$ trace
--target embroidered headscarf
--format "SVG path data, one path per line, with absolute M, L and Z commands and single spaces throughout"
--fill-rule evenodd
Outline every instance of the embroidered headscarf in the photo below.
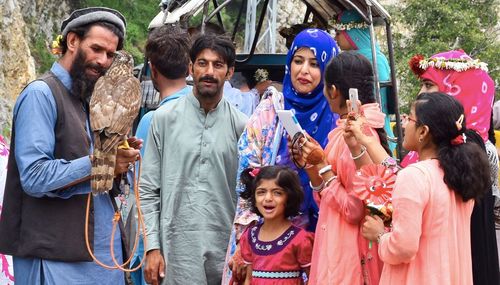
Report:
M 367 25 L 362 26 L 364 27 L 353 28 L 342 30 L 337 30 L 337 32 L 343 34 L 354 50 L 365 56 L 369 61 L 373 63 L 373 60 L 371 46 L 371 39 L 369 29 Z M 390 68 L 386 57 L 381 51 L 378 43 L 376 43 L 375 48 L 377 61 L 378 81 L 388 81 L 390 78 Z M 342 24 L 357 23 L 365 23 L 360 14 L 353 10 L 346 10 L 338 15 L 338 22 Z
M 328 141 L 328 133 L 335 127 L 335 123 L 338 116 L 331 112 L 329 105 L 323 94 L 323 89 L 324 85 L 323 76 L 324 71 L 328 62 L 339 53 L 339 49 L 333 38 L 325 31 L 318 29 L 306 29 L 298 34 L 295 38 L 287 55 L 285 70 L 285 76 L 283 82 L 283 93 L 285 104 L 285 109 L 290 109 L 295 111 L 295 115 L 303 129 L 325 148 Z M 291 79 L 291 64 L 295 52 L 302 48 L 309 48 L 313 53 L 317 60 L 321 73 L 321 80 L 317 87 L 311 92 L 307 94 L 300 94 L 293 87 Z M 305 171 L 299 169 L 299 175 L 301 179 L 301 183 L 305 191 L 305 198 L 301 208 L 302 213 L 308 210 L 312 207 L 317 214 L 318 208 L 314 202 L 311 191 L 309 188 L 309 179 Z M 287 165 L 295 169 L 296 168 L 290 159 L 286 136 L 284 136 L 281 141 L 276 163 L 282 165 Z M 311 221 L 310 229 L 314 230 L 315 221 Z
M 455 97 L 464 107 L 467 124 L 467 128 L 475 130 L 480 134 L 484 141 L 488 140 L 488 132 L 490 124 L 492 108 L 495 90 L 493 81 L 486 71 L 482 69 L 478 66 L 477 68 L 473 67 L 462 71 L 457 71 L 453 69 L 443 69 L 440 67 L 435 67 L 429 66 L 426 68 L 419 66 L 422 74 L 416 74 L 421 79 L 426 79 L 431 81 L 439 87 L 439 91 Z M 470 61 L 474 60 L 462 50 L 454 50 L 436 54 L 431 57 L 431 59 L 441 58 L 447 61 L 459 59 Z M 416 70 L 413 66 L 411 70 Z
M 435 54 L 428 61 L 422 56 L 414 56 L 410 61 L 410 69 L 421 79 L 426 79 L 431 81 L 437 85 L 440 91 L 454 97 L 463 105 L 468 129 L 472 129 L 478 132 L 486 143 L 487 142 L 495 90 L 493 81 L 485 70 L 483 65 L 473 65 L 473 59 L 462 50 L 454 50 Z M 415 152 L 410 152 L 403 160 L 401 164 L 404 167 L 418 161 L 418 154 Z M 431 60 L 436 59 L 435 63 Z M 439 64 L 435 64 L 439 60 Z
M 345 10 L 338 15 L 337 22 L 339 24 L 334 25 L 337 33 L 342 34 L 354 50 L 364 56 L 373 64 L 373 60 L 369 27 L 357 11 L 353 10 Z M 386 56 L 381 52 L 379 44 L 376 41 L 375 46 L 375 52 L 377 64 L 377 76 L 379 82 L 385 82 L 390 80 L 390 67 Z M 381 88 L 380 92 L 381 100 L 381 108 L 384 113 L 388 115 L 388 92 L 387 88 Z M 388 136 L 393 137 L 394 135 L 391 128 L 389 116 L 386 116 L 384 128 Z M 396 148 L 396 143 L 388 142 L 392 151 Z

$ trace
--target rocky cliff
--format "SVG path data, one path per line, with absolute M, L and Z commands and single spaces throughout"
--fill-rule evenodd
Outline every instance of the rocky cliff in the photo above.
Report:
M 5 135 L 7 126 L 10 122 L 12 104 L 15 98 L 26 84 L 36 77 L 35 62 L 33 54 L 37 52 L 35 48 L 44 49 L 48 49 L 48 46 L 52 39 L 53 35 L 59 28 L 60 20 L 67 15 L 75 1 L 35 0 L 0 0 L 0 113 L 0 132 Z M 34 43 L 38 43 L 37 47 Z

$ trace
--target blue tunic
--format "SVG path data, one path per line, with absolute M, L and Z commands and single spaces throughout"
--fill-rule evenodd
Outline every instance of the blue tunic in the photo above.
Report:
M 36 197 L 53 197 L 68 198 L 74 195 L 86 194 L 90 192 L 90 181 L 86 181 L 66 189 L 54 191 L 74 181 L 90 175 L 91 169 L 91 163 L 88 156 L 72 160 L 54 159 L 55 139 L 54 130 L 57 118 L 57 106 L 50 89 L 46 83 L 41 81 L 36 81 L 29 84 L 18 97 L 14 110 L 16 135 L 15 140 L 15 157 L 18 165 L 22 187 L 27 194 Z M 124 284 L 124 274 L 117 270 L 112 271 L 103 268 L 93 262 L 64 262 L 35 258 L 27 258 L 13 257 L 15 281 L 16 285 L 31 284 Z M 109 194 L 94 196 L 94 226 L 95 230 L 94 241 L 94 249 L 96 257 L 106 264 L 113 265 L 109 247 L 114 211 Z M 57 62 L 52 65 L 51 70 L 61 81 L 66 88 L 70 91 L 72 82 L 69 73 Z M 114 250 L 117 261 L 123 261 L 120 234 L 117 230 L 114 243 Z M 89 124 L 87 120 L 87 132 L 90 138 Z
M 254 88 L 250 91 L 244 92 L 236 88 L 232 87 L 230 83 L 227 80 L 224 84 L 223 95 L 225 99 L 243 113 L 249 117 L 250 117 L 256 108 L 259 103 L 260 99 L 258 92 Z

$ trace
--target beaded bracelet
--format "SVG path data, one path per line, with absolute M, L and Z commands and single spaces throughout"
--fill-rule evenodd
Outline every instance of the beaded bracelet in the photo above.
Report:
M 310 180 L 309 183 L 309 184 L 311 188 L 314 192 L 320 193 L 323 189 L 325 186 L 325 182 L 326 181 L 322 180 L 321 184 L 317 186 L 313 186 Z
M 393 158 L 389 156 L 385 158 L 381 163 L 381 165 L 382 165 L 388 168 L 397 166 L 397 161 Z
M 352 155 L 352 152 L 351 154 L 351 158 L 354 160 L 360 159 L 366 152 L 367 148 L 365 146 L 361 145 L 361 153 L 359 155 L 355 156 Z
M 379 233 L 378 232 L 377 239 L 376 240 L 379 245 L 380 241 L 380 240 L 382 237 L 386 232 L 384 231 Z

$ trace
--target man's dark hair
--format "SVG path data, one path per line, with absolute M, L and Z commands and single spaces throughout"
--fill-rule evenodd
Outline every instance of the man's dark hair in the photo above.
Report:
M 87 24 L 82 26 L 76 27 L 68 31 L 68 35 L 70 31 L 71 32 L 75 33 L 79 38 L 83 40 L 87 35 L 90 30 L 93 26 L 100 26 L 106 28 L 112 32 L 117 36 L 119 40 L 117 48 L 117 50 L 121 50 L 123 48 L 124 40 L 124 36 L 123 32 L 114 25 L 110 23 L 102 21 L 103 22 L 95 22 Z M 65 54 L 67 50 L 67 35 L 66 35 L 61 42 L 62 54 Z
M 153 29 L 149 36 L 146 44 L 145 51 L 146 56 L 153 66 L 164 76 L 169 79 L 177 79 L 185 77 L 188 75 L 189 58 L 188 53 L 191 44 L 189 34 L 177 26 L 166 25 Z
M 216 53 L 222 58 L 229 68 L 233 67 L 235 64 L 235 49 L 233 44 L 230 39 L 224 36 L 216 36 L 212 34 L 205 34 L 199 36 L 195 41 L 192 46 L 190 52 L 190 59 L 193 64 L 196 60 L 197 56 L 205 49 L 210 49 Z

